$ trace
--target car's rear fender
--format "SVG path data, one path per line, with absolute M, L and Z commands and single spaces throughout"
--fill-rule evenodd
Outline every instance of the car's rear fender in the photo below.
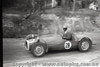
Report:
M 83 38 L 79 38 L 78 41 L 81 41 L 82 39 L 86 39 L 90 41 L 92 45 L 94 45 L 92 41 L 89 37 L 81 37 Z

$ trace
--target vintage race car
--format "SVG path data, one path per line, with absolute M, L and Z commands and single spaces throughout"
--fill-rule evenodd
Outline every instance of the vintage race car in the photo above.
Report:
M 50 34 L 46 35 L 38 36 L 34 38 L 27 38 L 25 41 L 25 48 L 30 51 L 31 51 L 31 52 L 34 56 L 39 57 L 45 55 L 48 51 L 53 50 L 67 50 L 65 51 L 72 49 L 77 49 L 82 52 L 86 52 L 86 51 L 90 50 L 93 44 L 91 36 L 89 36 L 85 34 L 86 35 L 82 34 L 76 34 L 75 37 L 74 35 L 72 40 L 69 40 L 63 39 L 61 35 L 55 34 Z

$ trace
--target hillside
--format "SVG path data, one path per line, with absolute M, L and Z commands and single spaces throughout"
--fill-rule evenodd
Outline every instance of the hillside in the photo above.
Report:
M 100 12 L 96 11 L 94 11 L 87 9 L 79 10 L 75 12 L 69 11 L 64 10 L 66 9 L 59 8 L 55 8 L 53 9 L 49 9 L 44 12 L 43 12 L 38 15 L 34 14 L 34 13 L 30 15 L 27 19 L 23 20 L 23 17 L 27 15 L 26 13 L 23 13 L 15 11 L 10 11 L 9 9 L 9 12 L 5 11 L 7 12 L 3 12 L 3 37 L 25 37 L 27 35 L 32 33 L 41 35 L 46 34 L 59 33 L 63 32 L 62 30 L 62 26 L 67 23 L 71 24 L 72 23 L 75 25 L 72 25 L 74 31 L 77 32 L 75 31 L 80 32 L 88 32 L 99 31 L 100 29 L 100 22 L 99 20 L 100 16 Z M 17 13 L 12 13 L 15 12 Z

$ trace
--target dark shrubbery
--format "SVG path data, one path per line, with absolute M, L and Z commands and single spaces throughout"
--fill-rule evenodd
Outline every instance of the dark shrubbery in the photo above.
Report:
M 36 27 L 32 27 L 34 26 L 30 23 L 27 23 L 27 21 L 24 22 L 17 25 L 16 23 L 14 27 L 3 27 L 3 37 L 10 38 L 24 37 L 26 37 L 24 36 L 32 33 L 37 33 L 37 31 Z M 23 25 L 23 23 L 24 23 L 24 24 Z
M 20 17 L 13 17 L 12 21 L 14 25 L 15 26 L 11 27 L 3 26 L 3 37 L 6 38 L 15 38 L 24 37 L 29 34 L 33 34 L 31 33 L 35 34 L 38 34 L 39 33 L 40 35 L 43 28 L 41 27 L 44 25 L 48 26 L 46 25 L 49 25 L 48 22 L 40 18 L 40 17 L 36 15 L 32 15 L 26 19 L 22 20 L 24 19 Z

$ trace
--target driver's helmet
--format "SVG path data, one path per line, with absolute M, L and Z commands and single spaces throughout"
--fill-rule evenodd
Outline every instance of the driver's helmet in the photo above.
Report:
M 69 25 L 68 24 L 64 24 L 66 25 L 63 25 L 63 30 L 66 31 L 68 29 Z

